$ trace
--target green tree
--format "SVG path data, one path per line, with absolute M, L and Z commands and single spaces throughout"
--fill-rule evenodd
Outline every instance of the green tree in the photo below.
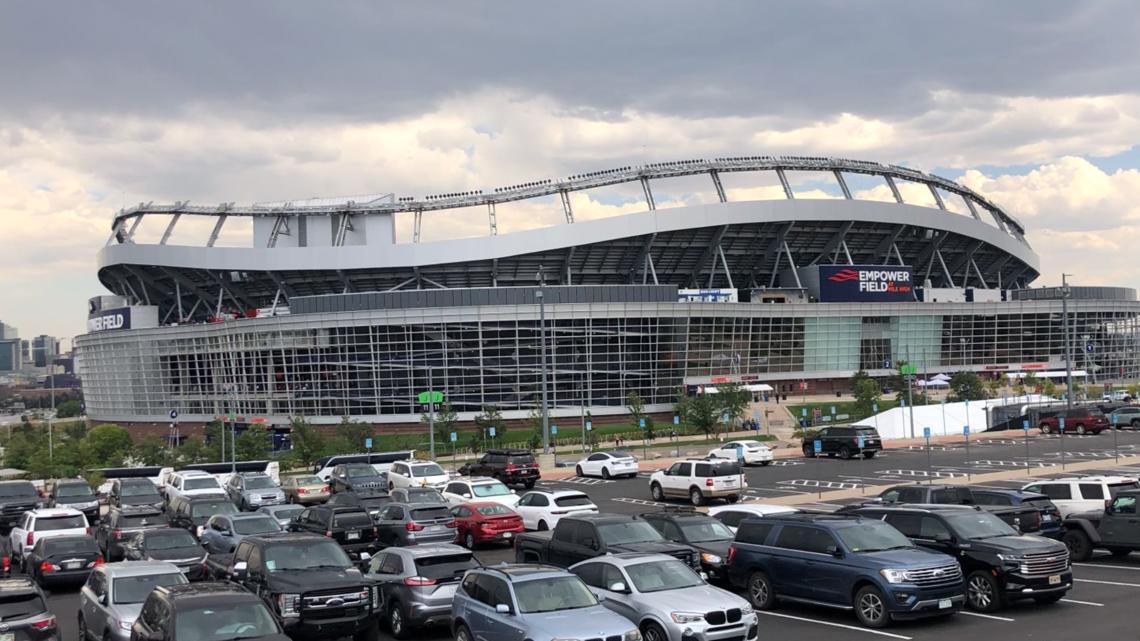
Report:
M 496 438 L 504 438 L 507 432 L 507 427 L 501 413 L 500 409 L 494 404 L 484 405 L 481 413 L 475 416 L 473 420 L 478 431 L 477 435 L 480 440 L 485 437 L 490 427 L 496 427 Z
M 82 448 L 88 463 L 93 467 L 117 467 L 123 465 L 124 460 L 131 451 L 133 443 L 129 432 L 120 426 L 112 424 L 104 424 L 91 429 L 82 443 Z
M 174 462 L 174 457 L 164 438 L 154 435 L 148 435 L 139 440 L 132 449 L 131 457 L 146 466 L 172 466 Z
M 202 437 L 189 437 L 183 441 L 175 451 L 175 456 L 179 464 L 185 465 L 208 462 L 216 462 L 220 460 L 218 457 L 219 450 L 216 442 L 208 445 Z
M 641 430 L 641 419 L 644 418 L 644 400 L 637 391 L 630 391 L 627 396 L 626 405 L 631 417 L 632 424 L 636 429 Z
M 292 456 L 305 467 L 310 466 L 320 458 L 326 445 L 317 428 L 309 423 L 302 417 L 297 416 L 292 419 L 291 424 L 290 441 L 292 445 Z
M 236 459 L 241 461 L 260 460 L 267 458 L 272 448 L 272 430 L 266 425 L 250 425 L 238 435 L 235 445 L 235 451 Z
M 374 437 L 374 430 L 372 425 L 364 422 L 351 420 L 348 416 L 344 416 L 334 430 L 340 446 L 347 453 L 365 452 L 365 439 Z
M 1051 379 L 1045 379 L 1044 383 L 1041 386 L 1043 393 L 1047 396 L 1052 397 L 1056 395 L 1057 391 L 1057 384 Z
M 1028 372 L 1021 380 L 1023 386 L 1032 392 L 1036 392 L 1041 383 L 1037 376 L 1034 372 Z
M 450 442 L 450 435 L 458 421 L 457 413 L 449 401 L 445 401 L 435 405 L 434 421 L 435 433 L 435 441 L 437 449 L 443 445 Z M 421 421 L 426 426 L 431 424 L 432 417 L 426 411 L 421 417 Z
M 952 377 L 950 382 L 951 392 L 951 398 L 957 401 L 966 401 L 981 400 L 989 398 L 985 385 L 976 372 L 963 371 L 955 373 Z
M 722 416 L 727 415 L 727 423 L 726 427 L 735 425 L 743 417 L 751 403 L 752 397 L 750 392 L 737 383 L 725 383 L 717 385 L 716 400 Z
M 910 404 L 912 398 L 914 405 L 919 406 L 929 404 L 930 400 L 927 394 L 917 384 L 917 376 L 913 377 L 909 383 L 907 377 L 897 372 L 888 379 L 889 385 L 891 388 L 896 390 L 896 400 L 901 408 L 904 403 Z M 902 367 L 909 364 L 908 361 L 901 360 L 896 363 L 900 373 Z M 913 385 L 913 389 L 908 391 L 908 385 Z
M 686 424 L 705 434 L 707 440 L 716 430 L 716 426 L 720 418 L 721 409 L 718 402 L 709 394 L 699 394 L 692 396 L 682 394 L 678 396 L 675 406 L 677 413 Z
M 81 404 L 80 400 L 71 399 L 58 404 L 56 410 L 56 418 L 68 418 L 77 417 L 82 415 Z
M 856 377 L 853 388 L 855 400 L 855 406 L 857 414 L 864 417 L 874 414 L 874 408 L 881 398 L 881 390 L 877 382 L 868 376 L 863 377 Z

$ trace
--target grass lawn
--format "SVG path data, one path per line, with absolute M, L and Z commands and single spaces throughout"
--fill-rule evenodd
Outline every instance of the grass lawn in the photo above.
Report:
M 836 418 L 832 421 L 817 421 L 816 425 L 825 425 L 832 422 L 847 423 L 867 418 L 870 414 L 857 411 L 854 401 L 826 401 L 804 404 L 797 404 L 788 406 L 793 415 L 798 419 L 804 416 L 804 412 L 806 408 L 806 417 L 810 420 L 814 415 L 814 411 L 817 407 L 825 419 L 832 416 L 832 407 Z M 882 398 L 877 402 L 879 413 L 895 407 L 899 404 L 894 399 Z

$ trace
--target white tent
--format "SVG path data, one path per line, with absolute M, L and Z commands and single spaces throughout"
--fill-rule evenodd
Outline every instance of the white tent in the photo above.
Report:
M 941 380 L 936 377 L 929 380 L 920 380 L 916 382 L 917 386 L 922 387 L 949 387 L 950 383 L 945 380 Z
M 911 407 L 896 407 L 859 421 L 853 425 L 875 427 L 883 439 L 923 438 L 925 428 L 930 428 L 931 436 L 962 435 L 964 427 L 969 425 L 971 434 L 979 433 L 987 429 L 987 408 L 1009 405 L 1024 405 L 1045 403 L 1056 400 L 1046 396 L 1030 395 L 967 402 L 943 403 L 913 407 L 913 423 Z

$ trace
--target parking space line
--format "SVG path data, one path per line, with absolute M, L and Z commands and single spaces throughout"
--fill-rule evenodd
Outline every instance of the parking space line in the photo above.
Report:
M 1078 604 L 1091 606 L 1098 607 L 1103 607 L 1105 604 L 1069 599 L 1062 598 L 1059 602 Z
M 1078 582 L 1087 583 L 1109 585 L 1127 587 L 1135 587 L 1140 588 L 1140 584 L 1136 583 L 1117 582 L 1085 579 L 1078 579 L 1074 578 L 1074 582 Z
M 1071 565 L 1079 567 L 1101 568 L 1106 569 L 1115 569 L 1136 571 L 1140 571 L 1140 567 L 1134 566 L 1123 566 L 1099 563 L 1093 563 L 1075 562 Z
M 960 610 L 958 614 L 1001 621 L 1008 622 L 1015 622 L 1015 619 L 1011 618 L 997 616 L 978 613 L 965 610 Z
M 762 610 L 756 610 L 757 614 L 783 618 L 851 630 L 907 641 L 911 641 L 912 637 L 850 625 L 801 617 L 780 613 Z

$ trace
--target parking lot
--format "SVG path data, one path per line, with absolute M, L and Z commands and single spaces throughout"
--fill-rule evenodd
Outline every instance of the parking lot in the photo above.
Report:
M 1024 474 L 1029 468 L 1050 477 L 1070 475 L 1062 465 L 1098 461 L 1093 470 L 1081 470 L 1079 474 L 1140 474 L 1140 463 L 1114 460 L 1114 434 L 1083 437 L 1023 437 L 1018 433 L 998 433 L 973 439 L 968 448 L 962 443 L 889 449 L 871 460 L 806 459 L 798 457 L 779 459 L 772 466 L 748 468 L 748 501 L 778 500 L 821 509 L 834 509 L 838 503 L 859 499 L 827 500 L 829 491 L 846 490 L 873 496 L 891 484 L 925 482 L 1000 472 L 1016 472 L 1018 478 L 981 481 L 982 485 L 1015 489 L 1028 482 Z M 1076 634 L 1104 639 L 1136 639 L 1135 626 L 1128 611 L 1140 600 L 1140 553 L 1118 560 L 1104 553 L 1085 563 L 1074 564 L 1075 586 L 1060 603 L 1043 606 L 1028 600 L 991 615 L 965 611 L 948 619 L 900 623 L 880 631 L 860 627 L 851 613 L 787 604 L 761 614 L 762 635 L 769 638 L 795 638 L 809 640 L 868 639 L 881 638 L 937 641 L 999 635 L 1004 641 L 1070 639 Z M 633 514 L 659 509 L 663 504 L 650 501 L 646 471 L 636 479 L 611 480 L 570 478 L 539 483 L 553 489 L 577 489 L 588 493 L 602 511 Z M 63 589 L 53 592 L 50 605 L 60 621 L 63 639 L 76 639 L 77 590 Z M 1116 436 L 1120 455 L 1140 454 L 1140 434 L 1120 431 Z M 478 557 L 487 564 L 513 560 L 513 552 L 505 547 L 478 550 Z M 423 639 L 445 639 L 446 629 L 425 631 Z

